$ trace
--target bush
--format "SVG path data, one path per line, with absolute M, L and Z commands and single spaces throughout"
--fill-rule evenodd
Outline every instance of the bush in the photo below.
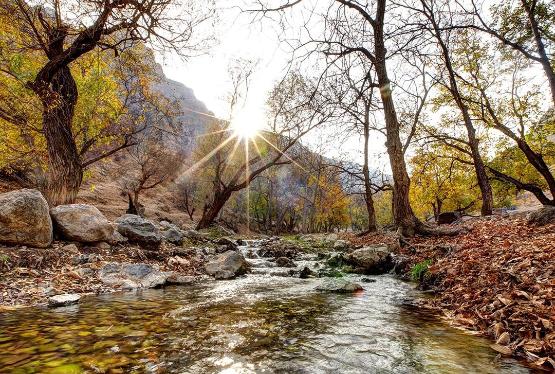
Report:
M 431 259 L 427 259 L 414 265 L 412 269 L 411 270 L 411 278 L 416 281 L 422 281 L 424 277 L 428 271 L 429 266 L 431 265 L 432 261 Z

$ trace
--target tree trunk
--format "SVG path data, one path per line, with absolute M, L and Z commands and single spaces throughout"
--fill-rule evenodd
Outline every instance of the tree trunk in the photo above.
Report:
M 204 209 L 203 214 L 201 218 L 196 227 L 197 230 L 203 229 L 208 227 L 213 224 L 231 195 L 233 191 L 225 189 L 220 192 L 215 193 L 213 201 Z
M 444 63 L 449 76 L 449 90 L 459 109 L 462 115 L 467 132 L 468 142 L 470 148 L 476 175 L 482 198 L 482 205 L 481 212 L 483 216 L 491 215 L 493 211 L 493 194 L 486 171 L 486 168 L 479 150 L 479 142 L 476 136 L 476 132 L 471 119 L 468 108 L 463 101 L 459 91 L 454 69 L 451 62 L 451 58 L 449 50 L 445 42 L 442 37 L 440 28 L 431 9 L 427 7 L 424 1 L 422 1 L 424 8 L 429 12 L 428 17 L 433 27 L 434 35 L 441 50 Z
M 384 43 L 384 38 L 383 29 L 386 0 L 378 0 L 376 23 L 374 28 L 375 58 L 375 64 L 383 107 L 386 129 L 386 146 L 391 166 L 394 181 L 393 192 L 393 198 L 394 220 L 396 225 L 404 236 L 413 236 L 416 232 L 420 222 L 415 216 L 409 201 L 410 179 L 408 175 L 404 158 L 403 146 L 400 139 L 399 124 L 392 96 L 390 81 L 388 77 L 386 66 L 386 51 Z
M 369 121 L 368 110 L 365 114 L 364 131 L 364 156 L 363 169 L 365 192 L 365 197 L 366 207 L 368 215 L 368 224 L 367 231 L 370 232 L 376 231 L 377 228 L 375 211 L 373 199 L 373 194 L 371 186 L 371 182 L 369 170 L 369 135 L 370 131 L 369 126 Z
M 75 105 L 78 97 L 76 84 L 68 67 L 63 67 L 55 74 L 50 87 L 45 83 L 35 90 L 43 104 L 43 130 L 46 140 L 49 159 L 47 176 L 46 197 L 51 206 L 74 203 L 83 178 L 83 171 L 72 131 L 72 123 Z

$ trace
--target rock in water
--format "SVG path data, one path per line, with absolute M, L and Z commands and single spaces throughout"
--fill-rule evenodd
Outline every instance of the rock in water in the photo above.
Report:
M 53 220 L 57 231 L 66 239 L 74 241 L 89 243 L 95 242 L 110 241 L 113 235 L 114 229 L 110 222 L 106 218 L 97 208 L 91 205 L 83 204 L 71 204 L 67 205 L 60 205 L 49 210 Z
M 279 267 L 283 267 L 292 268 L 296 267 L 296 265 L 294 261 L 286 257 L 280 257 L 276 259 L 276 265 Z
M 546 206 L 536 211 L 532 212 L 527 216 L 527 220 L 529 224 L 540 226 L 547 225 L 547 224 L 555 222 L 555 207 L 551 206 Z
M 116 220 L 118 232 L 129 240 L 130 243 L 134 243 L 146 248 L 156 249 L 160 246 L 163 237 L 159 230 L 152 222 L 137 215 L 126 214 L 120 217 Z
M 51 307 L 56 307 L 65 306 L 78 303 L 81 297 L 79 294 L 59 294 L 61 295 L 56 295 L 49 298 L 48 299 L 48 305 Z
M 161 272 L 158 266 L 144 263 L 109 263 L 100 269 L 99 273 L 99 277 L 102 282 L 111 286 L 117 287 L 121 287 L 124 289 L 147 288 L 156 288 L 165 285 L 168 277 L 173 274 L 170 272 Z
M 48 204 L 45 199 L 39 191 L 34 189 L 23 189 L 0 194 L 0 242 L 15 245 L 24 245 L 34 247 L 48 247 L 51 243 L 53 239 L 52 222 L 50 217 Z
M 299 275 L 299 276 L 301 279 L 305 279 L 316 276 L 316 273 L 314 272 L 309 268 L 305 266 L 301 271 Z
M 345 256 L 345 262 L 353 267 L 353 272 L 368 274 L 381 274 L 391 270 L 394 265 L 391 258 L 391 253 L 386 246 L 368 246 L 353 251 Z
M 342 293 L 349 293 L 358 291 L 363 290 L 363 287 L 357 283 L 353 282 L 343 279 L 328 279 L 315 288 L 319 291 Z
M 228 251 L 212 258 L 209 262 L 205 264 L 205 269 L 208 274 L 213 276 L 217 279 L 229 279 L 246 273 L 250 270 L 250 266 L 241 253 L 234 251 Z

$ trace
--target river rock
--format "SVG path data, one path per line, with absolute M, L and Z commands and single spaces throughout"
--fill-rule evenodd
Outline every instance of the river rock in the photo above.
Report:
M 108 242 L 109 244 L 114 245 L 119 245 L 124 244 L 128 242 L 128 239 L 119 233 L 119 231 L 117 231 L 117 225 L 116 223 L 116 228 L 114 231 L 112 236 Z
M 336 240 L 333 246 L 333 249 L 338 251 L 347 249 L 350 247 L 350 243 L 348 241 L 344 240 Z
M 540 226 L 547 225 L 547 224 L 555 222 L 555 206 L 546 206 L 528 214 L 527 219 L 528 223 L 533 225 Z
M 215 240 L 213 242 L 221 246 L 225 246 L 226 249 L 229 250 L 235 251 L 238 250 L 238 246 L 236 242 L 232 239 L 227 237 L 223 237 Z
M 205 269 L 208 274 L 213 276 L 217 279 L 229 279 L 246 273 L 250 270 L 250 266 L 241 253 L 236 251 L 228 251 L 212 258 L 209 262 L 205 264 Z
M 70 305 L 78 303 L 81 297 L 79 294 L 59 294 L 61 295 L 56 295 L 48 298 L 48 305 L 51 307 L 57 307 Z
M 130 243 L 134 243 L 146 248 L 156 249 L 160 246 L 163 237 L 159 230 L 152 222 L 137 215 L 125 214 L 116 220 L 118 232 L 129 240 Z
M 364 289 L 360 284 L 343 279 L 327 279 L 315 288 L 319 291 L 342 293 L 349 293 L 358 291 Z
M 345 262 L 353 267 L 353 272 L 368 274 L 382 274 L 392 269 L 393 265 L 391 258 L 391 253 L 387 247 L 388 246 L 368 246 L 353 251 L 345 256 Z
M 53 237 L 52 221 L 49 212 L 48 203 L 39 191 L 34 189 L 23 189 L 0 194 L 0 242 L 15 245 L 23 245 L 42 248 L 47 247 L 51 244 Z
M 124 289 L 147 288 L 155 288 L 160 287 L 166 284 L 167 278 L 172 274 L 168 272 L 161 272 L 157 264 L 155 265 L 143 263 L 114 263 L 109 263 L 102 267 L 99 272 L 99 277 L 102 282 L 113 287 L 120 287 Z
M 162 232 L 162 234 L 167 242 L 179 246 L 183 244 L 184 235 L 180 229 L 176 227 L 170 227 L 170 228 Z
M 280 257 L 276 259 L 276 265 L 279 267 L 283 267 L 292 268 L 296 267 L 296 265 L 294 261 L 286 257 Z
M 186 238 L 196 241 L 202 241 L 206 240 L 206 235 L 198 231 L 190 229 L 191 230 L 187 230 L 183 233 Z
M 88 243 L 106 241 L 111 239 L 114 231 L 113 227 L 103 214 L 94 206 L 85 204 L 70 204 L 66 205 L 60 205 L 53 208 L 49 211 L 55 225 L 56 230 L 60 233 L 62 237 L 69 240 Z
M 303 279 L 311 278 L 316 276 L 316 273 L 309 268 L 305 266 L 301 271 L 299 275 L 300 278 Z
M 277 258 L 282 257 L 286 257 L 290 259 L 294 259 L 298 257 L 302 250 L 302 248 L 297 244 L 293 242 L 284 241 L 280 240 L 281 241 L 265 241 L 261 243 L 258 253 L 260 257 L 272 257 Z

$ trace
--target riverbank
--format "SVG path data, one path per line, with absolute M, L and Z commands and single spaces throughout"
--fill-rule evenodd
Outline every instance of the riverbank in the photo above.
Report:
M 495 342 L 491 347 L 503 355 L 512 355 L 524 358 L 538 365 L 555 368 L 555 224 L 540 226 L 529 225 L 524 217 L 494 217 L 488 218 L 474 218 L 462 224 L 469 230 L 453 237 L 411 238 L 395 252 L 406 260 L 403 271 L 406 276 L 419 278 L 421 288 L 432 291 L 436 296 L 427 300 L 427 306 L 438 310 L 452 323 L 483 334 Z M 348 236 L 352 243 L 361 245 L 384 243 L 399 246 L 393 233 L 378 233 L 360 237 Z
M 132 245 L 111 245 L 104 243 L 94 245 L 57 241 L 49 249 L 0 246 L 0 311 L 26 306 L 46 304 L 51 295 L 68 294 L 95 295 L 122 290 L 122 284 L 109 284 L 100 279 L 99 270 L 108 264 L 138 263 L 147 265 L 162 272 L 170 272 L 177 278 L 191 280 L 204 274 L 204 257 L 201 251 L 164 242 L 156 251 L 148 250 Z

